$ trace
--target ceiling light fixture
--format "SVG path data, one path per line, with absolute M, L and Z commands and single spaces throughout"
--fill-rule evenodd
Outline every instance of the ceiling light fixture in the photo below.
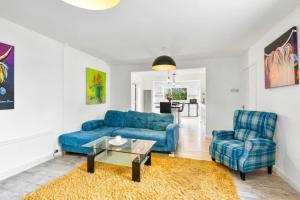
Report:
M 152 70 L 162 71 L 165 70 L 169 71 L 174 70 L 176 70 L 176 64 L 174 60 L 170 57 L 165 55 L 161 56 L 159 56 L 159 57 L 155 59 L 152 65 Z
M 105 10 L 110 9 L 116 6 L 120 3 L 120 0 L 61 0 L 67 3 L 77 7 L 90 10 Z

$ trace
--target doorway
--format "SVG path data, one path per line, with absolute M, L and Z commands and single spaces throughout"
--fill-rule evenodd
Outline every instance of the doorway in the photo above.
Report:
M 199 68 L 197 69 L 183 69 L 168 72 L 166 71 L 154 71 L 132 72 L 131 75 L 131 110 L 142 112 L 149 112 L 160 113 L 160 102 L 168 102 L 167 96 L 171 93 L 172 94 L 171 105 L 176 104 L 184 105 L 182 112 L 180 112 L 180 120 L 176 121 L 177 116 L 178 113 L 172 111 L 176 122 L 180 123 L 179 143 L 176 154 L 181 156 L 202 159 L 207 159 L 202 157 L 203 155 L 207 156 L 207 151 L 209 142 L 206 138 L 205 130 L 206 124 L 206 72 L 205 68 Z

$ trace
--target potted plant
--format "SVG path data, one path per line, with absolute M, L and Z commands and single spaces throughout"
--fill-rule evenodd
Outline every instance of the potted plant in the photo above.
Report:
M 173 101 L 173 94 L 170 92 L 166 93 L 165 99 L 166 98 L 170 103 L 172 99 Z

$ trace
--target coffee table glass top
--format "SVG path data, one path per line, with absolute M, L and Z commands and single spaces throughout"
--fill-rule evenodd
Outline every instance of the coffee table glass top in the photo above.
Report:
M 92 148 L 93 149 L 93 153 L 96 154 L 100 151 L 104 150 L 108 150 L 126 153 L 143 155 L 148 153 L 156 142 L 156 141 L 149 140 L 133 139 L 126 138 L 127 142 L 124 144 L 120 146 L 115 146 L 109 143 L 109 141 L 114 139 L 116 138 L 112 137 L 105 136 L 93 141 L 83 145 L 82 147 L 88 148 Z

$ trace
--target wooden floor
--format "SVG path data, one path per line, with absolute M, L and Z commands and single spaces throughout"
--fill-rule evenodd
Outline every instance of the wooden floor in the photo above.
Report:
M 61 156 L 7 179 L 0 182 L 0 200 L 12 200 L 19 199 L 28 193 L 33 191 L 47 183 L 66 173 L 77 166 L 86 161 L 84 157 L 76 155 L 67 155 L 62 157 Z M 275 173 L 272 176 L 267 174 L 266 170 L 260 170 L 247 174 L 247 181 L 241 181 L 237 172 L 231 171 L 238 189 L 239 195 L 242 200 L 291 200 L 296 200 L 300 195 Z M 208 148 L 210 143 L 210 139 L 205 137 L 205 127 L 202 126 L 198 118 L 182 118 L 183 125 L 180 129 L 180 136 L 178 148 L 174 156 L 206 160 L 211 160 L 208 152 Z

